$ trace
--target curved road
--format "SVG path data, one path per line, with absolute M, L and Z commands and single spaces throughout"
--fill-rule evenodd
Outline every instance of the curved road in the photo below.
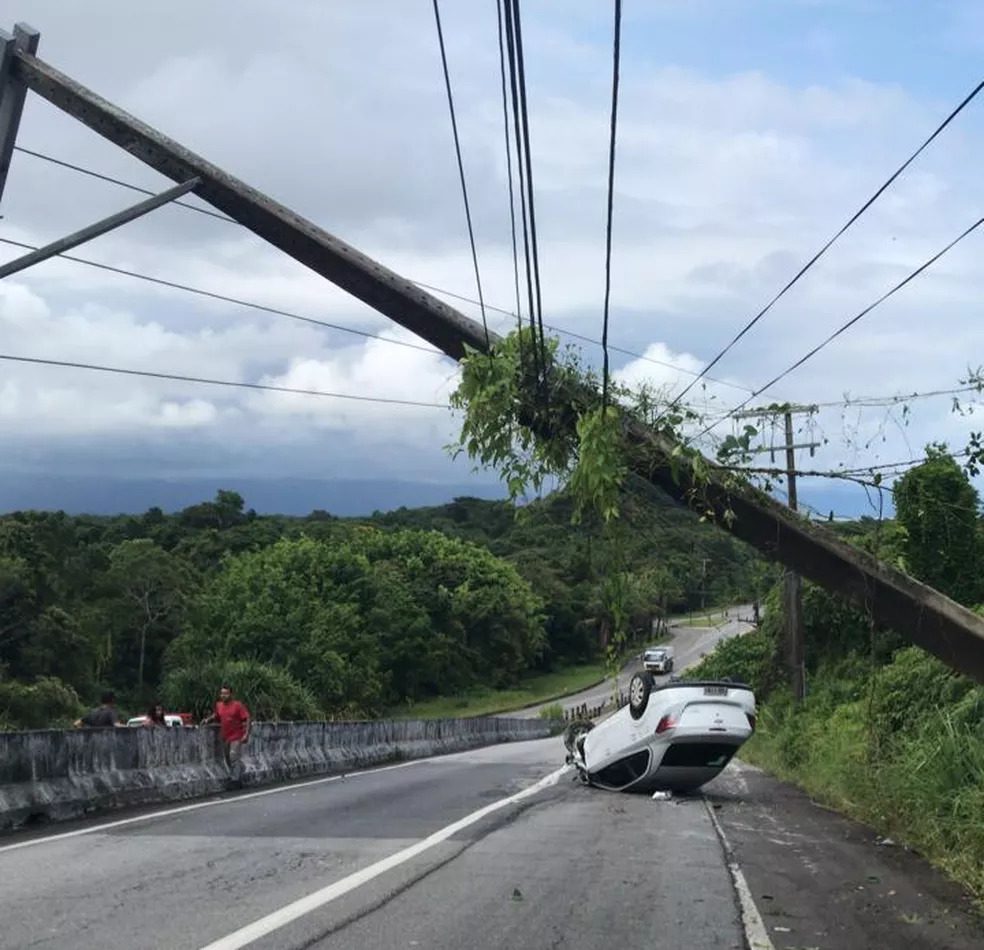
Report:
M 675 672 L 680 672 L 699 661 L 705 654 L 710 653 L 721 640 L 745 633 L 754 628 L 749 619 L 751 612 L 751 605 L 737 605 L 713 615 L 721 617 L 718 625 L 710 627 L 695 627 L 676 624 L 671 621 L 669 625 L 669 639 L 662 644 L 672 646 L 674 650 Z M 559 700 L 542 703 L 504 714 L 512 718 L 521 718 L 539 715 L 540 709 L 560 703 L 566 712 L 584 704 L 591 708 L 607 703 L 617 689 L 625 689 L 632 674 L 642 669 L 640 657 L 635 657 L 623 667 L 614 683 L 610 680 Z M 656 676 L 657 683 L 669 678 Z

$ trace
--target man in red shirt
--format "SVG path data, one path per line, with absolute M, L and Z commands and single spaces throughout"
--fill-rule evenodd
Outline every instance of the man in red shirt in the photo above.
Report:
M 232 689 L 224 684 L 219 691 L 219 699 L 216 703 L 211 714 L 201 721 L 203 726 L 217 720 L 220 727 L 220 736 L 223 746 L 225 760 L 234 784 L 241 785 L 241 779 L 243 746 L 248 742 L 250 729 L 250 715 L 246 705 L 232 697 Z

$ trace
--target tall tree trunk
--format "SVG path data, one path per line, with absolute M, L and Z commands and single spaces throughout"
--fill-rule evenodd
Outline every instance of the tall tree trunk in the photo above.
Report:
M 144 680 L 145 652 L 146 642 L 147 626 L 146 622 L 141 628 L 138 667 L 138 692 L 142 695 Z

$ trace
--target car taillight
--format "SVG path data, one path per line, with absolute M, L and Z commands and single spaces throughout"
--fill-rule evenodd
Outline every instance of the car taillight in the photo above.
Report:
M 659 721 L 655 729 L 656 734 L 660 734 L 668 730 L 673 728 L 677 725 L 677 721 L 670 715 L 664 715 Z
M 746 714 L 750 727 L 754 731 L 756 727 L 756 716 L 752 714 Z

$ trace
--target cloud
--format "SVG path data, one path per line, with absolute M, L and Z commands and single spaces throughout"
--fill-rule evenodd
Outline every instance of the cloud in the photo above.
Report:
M 98 0 L 99 16 L 53 0 L 33 0 L 23 15 L 42 29 L 42 54 L 58 67 L 407 276 L 475 296 L 432 21 L 407 3 L 292 3 L 276 12 L 260 0 L 138 9 L 122 0 Z M 842 69 L 803 81 L 789 59 L 797 45 L 725 69 L 715 48 L 685 54 L 683 37 L 701 37 L 707 10 L 664 4 L 641 7 L 623 62 L 614 234 L 612 342 L 653 359 L 698 372 L 830 236 L 949 109 L 939 97 L 871 71 Z M 442 410 L 221 390 L 48 368 L 6 365 L 0 378 L 0 430 L 33 460 L 87 438 L 132 467 L 140 461 L 120 446 L 140 444 L 157 465 L 171 447 L 175 465 L 279 470 L 277 462 L 322 470 L 329 439 L 332 471 L 448 474 L 444 446 L 456 425 Z M 456 382 L 454 366 L 438 356 L 194 297 L 55 260 L 0 285 L 0 330 L 8 353 L 442 403 Z M 531 5 L 527 37 L 543 297 L 546 322 L 597 338 L 601 326 L 611 24 L 595 3 Z M 835 248 L 711 373 L 736 384 L 760 386 L 968 225 L 984 195 L 976 170 L 982 132 L 962 120 L 948 130 Z M 974 238 L 765 396 L 813 403 L 851 391 L 877 394 L 939 387 L 955 380 L 978 349 L 978 302 L 982 289 Z M 390 322 L 241 228 L 171 207 L 92 243 L 81 255 L 400 340 L 410 339 Z M 487 301 L 511 310 L 514 295 L 493 10 L 449 4 L 445 24 Z M 18 153 L 4 197 L 2 236 L 38 244 L 124 205 L 134 196 Z M 156 188 L 164 180 L 32 96 L 22 126 L 21 143 Z M 613 354 L 620 381 L 681 389 L 693 377 L 625 354 Z M 886 452 L 940 430 L 959 441 L 962 422 L 927 407 L 907 435 L 890 426 Z M 847 6 L 824 28 L 818 56 L 834 62 L 852 21 Z M 734 2 L 725 17 L 762 45 L 765 12 Z M 705 410 L 738 404 L 742 392 L 712 382 L 691 394 Z M 680 53 L 653 63 L 647 53 L 669 17 L 681 35 Z M 840 436 L 826 450 L 833 460 L 858 454 Z M 108 20 L 129 40 L 121 45 L 99 25 Z M 512 318 L 490 313 L 491 327 L 508 329 Z M 477 307 L 455 303 L 475 319 Z

